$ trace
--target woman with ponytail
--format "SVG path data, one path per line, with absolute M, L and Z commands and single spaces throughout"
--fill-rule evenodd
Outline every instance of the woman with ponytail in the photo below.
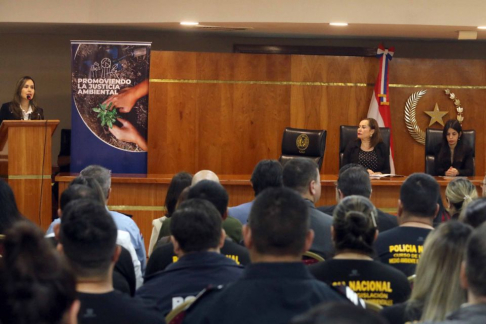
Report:
M 76 283 L 75 278 L 60 255 L 44 237 L 42 231 L 33 224 L 26 221 L 18 221 L 7 231 L 4 241 L 4 253 L 0 261 L 0 323 L 25 324 L 31 323 L 42 324 L 69 324 L 78 322 L 76 318 L 80 303 L 76 299 Z
M 447 186 L 445 191 L 446 201 L 448 202 L 449 206 L 448 210 L 450 215 L 452 216 L 452 219 L 457 220 L 462 210 L 464 210 L 470 202 L 474 199 L 478 197 L 477 191 L 475 187 L 469 180 L 462 178 L 456 178 L 450 182 Z
M 373 260 L 373 243 L 378 234 L 376 222 L 377 210 L 367 198 L 360 196 L 349 196 L 340 201 L 333 213 L 333 223 L 331 232 L 336 254 L 332 260 L 318 263 L 309 267 L 312 274 L 319 280 L 323 281 L 332 286 L 348 286 L 352 289 L 363 299 L 383 306 L 387 306 L 406 301 L 411 290 L 407 279 L 405 275 L 392 267 Z

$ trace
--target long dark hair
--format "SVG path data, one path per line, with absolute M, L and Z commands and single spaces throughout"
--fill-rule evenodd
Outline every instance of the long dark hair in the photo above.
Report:
M 167 217 L 171 217 L 176 208 L 177 202 L 180 195 L 183 190 L 191 185 L 192 175 L 186 172 L 180 172 L 175 175 L 172 179 L 169 185 L 165 201 L 165 206 L 167 211 L 166 214 Z
M 22 112 L 20 107 L 21 99 L 21 92 L 26 82 L 30 80 L 34 83 L 34 90 L 35 88 L 35 82 L 33 78 L 29 76 L 24 76 L 18 80 L 16 86 L 14 94 L 13 99 L 10 104 L 10 112 L 14 115 L 16 119 L 22 119 Z M 40 114 L 36 100 L 37 95 L 33 95 L 35 96 L 30 101 L 30 105 L 32 108 L 31 120 L 37 120 L 42 118 L 41 114 Z
M 4 242 L 4 253 L 0 265 L 0 323 L 25 323 L 60 324 L 76 299 L 76 283 L 75 278 L 64 259 L 51 245 L 44 237 L 43 232 L 33 224 L 27 221 L 20 221 L 7 231 Z
M 7 229 L 11 227 L 14 223 L 22 218 L 18 209 L 16 202 L 15 197 L 12 190 L 6 181 L 0 180 L 0 234 L 4 234 Z
M 383 142 L 383 141 L 378 123 L 374 118 L 366 118 L 362 120 L 364 120 L 368 121 L 370 129 L 374 130 L 374 132 L 371 138 L 370 139 L 370 146 L 374 148 L 378 143 Z
M 442 135 L 442 141 L 440 150 L 439 155 L 439 160 L 442 161 L 446 159 L 449 154 L 450 150 L 449 145 L 447 139 L 447 133 L 449 129 L 453 129 L 458 132 L 459 135 L 458 142 L 454 151 L 454 156 L 458 156 L 460 157 L 464 156 L 464 147 L 458 144 L 462 135 L 462 127 L 460 123 L 456 119 L 452 119 L 447 121 L 444 127 Z

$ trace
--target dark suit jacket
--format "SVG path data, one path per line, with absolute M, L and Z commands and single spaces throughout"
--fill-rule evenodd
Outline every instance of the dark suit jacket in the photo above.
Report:
M 390 172 L 389 154 L 389 150 L 387 146 L 383 142 L 379 142 L 374 148 L 375 153 L 376 152 L 378 160 L 378 166 L 377 170 L 372 170 L 375 172 L 380 172 L 385 174 L 389 174 Z M 350 163 L 358 163 L 359 157 L 359 153 L 361 144 L 361 140 L 354 140 L 349 143 L 346 147 L 343 154 L 343 166 Z
M 310 228 L 314 231 L 315 235 L 310 251 L 316 253 L 320 255 L 326 259 L 330 259 L 334 253 L 334 249 L 332 241 L 331 234 L 332 217 L 316 209 L 314 205 L 311 201 L 306 199 L 308 207 L 310 219 Z
M 446 172 L 451 166 L 459 171 L 459 176 L 473 176 L 474 165 L 473 158 L 473 152 L 471 148 L 463 144 L 463 141 L 458 141 L 458 142 L 454 150 L 454 156 L 452 165 L 451 163 L 451 155 L 449 147 L 445 147 L 444 153 L 442 156 L 440 152 L 442 144 L 438 145 L 435 150 L 435 169 L 436 175 L 440 176 L 444 176 Z
M 20 120 L 20 118 L 19 118 L 13 114 L 10 110 L 10 102 L 2 104 L 2 105 L 0 109 L 0 124 L 5 120 Z M 30 119 L 33 120 L 44 120 L 43 109 L 39 107 L 37 107 L 32 113 Z
M 389 214 L 386 213 L 378 209 L 377 208 L 378 214 L 377 221 L 378 229 L 380 233 L 398 226 L 398 221 L 396 216 Z M 322 206 L 317 208 L 318 210 L 330 215 L 332 215 L 336 205 L 331 205 L 333 206 Z

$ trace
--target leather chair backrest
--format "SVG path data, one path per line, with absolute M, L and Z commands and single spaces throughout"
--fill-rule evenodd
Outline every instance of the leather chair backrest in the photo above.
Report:
M 283 132 L 282 145 L 282 154 L 279 160 L 282 165 L 285 165 L 289 160 L 300 157 L 309 158 L 315 161 L 318 165 L 320 170 L 322 166 L 323 158 L 325 150 L 327 132 L 324 130 L 314 130 L 291 128 L 287 127 Z
M 358 126 L 340 125 L 340 135 L 339 158 L 339 168 L 343 167 L 343 157 L 345 149 L 349 142 L 357 139 L 357 132 Z M 380 133 L 382 137 L 384 143 L 389 151 L 390 145 L 390 129 L 386 127 L 380 127 Z
M 425 173 L 433 176 L 437 176 L 435 169 L 435 151 L 436 149 L 442 141 L 442 137 L 443 129 L 435 129 L 427 128 L 426 131 L 425 156 Z M 464 130 L 461 139 L 465 145 L 471 148 L 473 153 L 473 175 L 475 175 L 475 143 L 476 135 L 475 130 Z

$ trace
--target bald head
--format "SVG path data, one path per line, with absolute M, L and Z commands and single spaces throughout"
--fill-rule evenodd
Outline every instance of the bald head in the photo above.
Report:
M 192 179 L 191 186 L 193 186 L 199 182 L 203 180 L 207 180 L 212 181 L 219 183 L 220 182 L 218 176 L 213 172 L 209 170 L 201 170 L 194 175 Z

